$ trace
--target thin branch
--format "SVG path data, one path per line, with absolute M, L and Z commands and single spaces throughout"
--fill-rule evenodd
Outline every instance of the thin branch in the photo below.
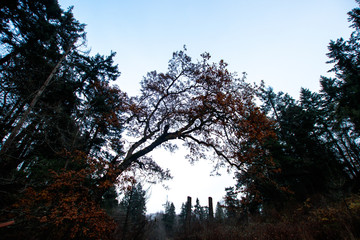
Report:
M 235 167 L 239 170 L 244 163 L 240 163 L 240 165 L 238 165 L 232 162 L 230 158 L 225 155 L 221 150 L 217 149 L 214 145 L 204 141 L 198 139 L 190 135 L 186 135 L 185 137 L 190 139 L 199 144 L 213 149 L 218 156 L 221 157 L 227 161 L 230 165 L 231 166 Z

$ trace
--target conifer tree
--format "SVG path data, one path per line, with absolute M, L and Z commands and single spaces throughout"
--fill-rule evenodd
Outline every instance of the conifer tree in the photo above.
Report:
M 144 232 L 144 228 L 146 223 L 146 192 L 142 189 L 142 185 L 138 183 L 137 185 L 133 186 L 130 190 L 126 192 L 124 198 L 120 201 L 119 206 L 121 213 L 122 211 L 123 219 L 120 224 L 122 225 L 122 239 L 140 239 L 140 238 Z
M 205 212 L 204 207 L 201 206 L 198 198 L 197 197 L 196 202 L 194 206 L 194 211 L 193 209 L 195 219 L 196 219 L 201 222 L 205 220 L 206 219 L 206 215 Z
M 173 235 L 176 218 L 175 206 L 174 205 L 172 202 L 167 201 L 164 206 L 165 206 L 165 211 L 163 215 L 162 220 L 164 223 L 165 229 L 168 237 Z
M 223 222 L 225 218 L 225 214 L 223 206 L 221 206 L 220 202 L 217 202 L 215 212 L 215 220 L 220 223 L 222 223 Z

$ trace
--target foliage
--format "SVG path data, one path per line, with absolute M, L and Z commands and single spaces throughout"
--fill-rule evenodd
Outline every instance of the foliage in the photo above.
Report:
M 354 30 L 348 40 L 341 38 L 335 41 L 331 41 L 329 45 L 329 51 L 328 56 L 331 60 L 327 63 L 335 64 L 331 71 L 335 73 L 335 78 L 322 77 L 320 82 L 321 84 L 321 94 L 324 98 L 326 103 L 329 107 L 329 116 L 333 123 L 330 127 L 333 133 L 333 138 L 337 145 L 339 155 L 344 163 L 347 172 L 356 184 L 355 188 L 359 189 L 359 173 L 360 161 L 359 156 L 360 150 L 359 145 L 360 113 L 359 104 L 360 98 L 359 63 L 359 46 L 360 8 L 356 8 L 349 12 L 349 20 L 352 24 L 351 26 Z
M 359 83 L 358 78 L 359 15 L 360 11 L 357 7 L 349 13 L 352 26 L 355 30 L 348 41 L 341 39 L 329 43 L 329 62 L 334 64 L 333 70 L 337 78 L 321 78 L 322 89 L 319 94 L 306 89 L 301 89 L 300 98 L 296 100 L 283 92 L 275 93 L 271 87 L 265 87 L 263 81 L 257 90 L 257 95 L 262 102 L 261 108 L 273 122 L 276 137 L 270 136 L 262 141 L 262 149 L 269 155 L 268 164 L 264 164 L 264 157 L 254 157 L 251 164 L 246 164 L 246 171 L 241 171 L 236 172 L 237 183 L 236 188 L 226 188 L 225 204 L 229 216 L 237 221 L 248 218 L 249 214 L 262 214 L 274 208 L 280 210 L 293 201 L 301 202 L 317 193 L 334 200 L 341 199 L 348 191 L 357 192 L 360 187 L 359 183 L 360 155 L 358 124 Z
M 125 239 L 140 239 L 147 222 L 145 217 L 146 205 L 145 192 L 129 172 L 133 170 L 147 174 L 147 180 L 152 182 L 171 178 L 169 171 L 161 168 L 148 154 L 159 146 L 174 152 L 180 139 L 189 152 L 188 157 L 190 161 L 205 159 L 213 160 L 216 168 L 226 165 L 236 170 L 237 186 L 226 189 L 225 206 L 229 225 L 211 228 L 211 223 L 203 224 L 206 212 L 197 199 L 193 213 L 191 203 L 182 206 L 179 222 L 187 238 L 192 234 L 200 238 L 272 239 L 307 238 L 312 235 L 314 239 L 350 238 L 359 234 L 356 230 L 359 225 L 359 203 L 357 194 L 346 200 L 345 207 L 338 202 L 332 206 L 313 206 L 306 200 L 318 194 L 334 200 L 341 200 L 347 187 L 352 191 L 359 189 L 360 156 L 359 137 L 360 120 L 359 97 L 359 46 L 360 12 L 358 8 L 349 13 L 354 31 L 348 41 L 341 39 L 330 42 L 328 55 L 334 65 L 335 78 L 322 77 L 320 94 L 302 88 L 300 97 L 297 101 L 287 94 L 277 93 L 263 84 L 256 88 L 229 71 L 226 62 L 210 63 L 210 54 L 203 53 L 200 61 L 193 61 L 186 53 L 186 49 L 174 53 L 166 73 L 151 72 L 141 81 L 141 95 L 130 98 L 112 83 L 121 75 L 113 61 L 115 53 L 105 56 L 99 54 L 92 56 L 81 48 L 85 41 L 84 25 L 75 20 L 70 9 L 63 11 L 55 0 L 19 0 L 0 2 L 0 41 L 1 45 L 0 70 L 0 198 L 1 220 L 15 219 L 15 224 L 8 228 L 6 233 L 1 229 L 2 236 L 10 238 L 57 239 L 111 239 L 116 225 L 110 214 L 117 222 L 118 235 Z M 167 203 L 163 218 L 166 231 L 172 232 L 175 219 L 174 204 Z M 279 211 L 294 199 L 295 204 L 305 203 L 293 216 L 297 216 L 296 221 L 287 219 Z M 277 224 L 266 222 L 272 211 L 281 221 Z M 118 205 L 116 189 L 125 194 Z M 245 220 L 247 227 L 237 228 L 239 220 Z M 124 133 L 130 136 L 131 141 L 126 142 L 121 138 Z M 223 219 L 220 206 L 217 210 L 217 219 Z M 262 102 L 262 108 L 256 106 L 257 96 Z M 253 225 L 257 213 L 261 221 Z M 305 235 L 296 235 L 301 229 Z
M 222 222 L 223 222 L 225 218 L 225 214 L 224 207 L 219 203 L 221 202 L 217 202 L 216 206 L 215 215 L 215 219 L 216 221 L 221 223 Z
M 38 188 L 31 187 L 27 188 L 22 198 L 12 206 L 11 211 L 6 217 L 10 218 L 14 218 L 17 224 L 15 229 L 13 229 L 15 236 L 12 236 L 6 233 L 7 238 L 20 237 L 19 232 L 24 233 L 24 238 L 30 239 L 110 239 L 115 228 L 115 223 L 96 202 L 92 198 L 91 176 L 97 170 L 95 164 L 91 168 L 78 171 L 70 170 L 65 170 L 59 173 L 51 171 L 52 180 L 44 187 Z M 25 227 L 31 230 L 25 231 L 20 230 Z M 107 186 L 102 187 L 107 188 Z
M 237 218 L 241 211 L 241 202 L 237 199 L 239 198 L 238 196 L 239 192 L 234 189 L 236 188 L 232 187 L 227 187 L 229 188 L 225 188 L 226 194 L 224 198 L 225 202 L 226 213 L 226 217 L 233 220 Z
M 105 193 L 102 198 L 101 205 L 101 206 L 107 213 L 108 214 L 113 217 L 114 213 L 117 209 L 119 204 L 117 198 L 118 198 L 118 194 L 116 190 L 116 186 L 115 185 L 111 187 L 105 192 Z
M 336 73 L 336 78 L 330 78 L 322 77 L 321 83 L 322 85 L 322 91 L 331 97 L 336 107 L 336 114 L 339 121 L 350 121 L 355 126 L 355 130 L 359 135 L 360 121 L 360 110 L 358 104 L 360 100 L 359 66 L 359 60 L 360 20 L 360 8 L 354 8 L 349 14 L 349 20 L 352 24 L 351 26 L 354 30 L 348 41 L 341 38 L 335 41 L 331 41 L 329 45 L 329 51 L 328 55 L 331 60 L 328 62 L 334 64 L 332 71 Z
M 272 178 L 283 188 L 288 188 L 294 194 L 295 198 L 302 201 L 309 195 L 317 193 L 325 193 L 342 186 L 336 186 L 337 182 L 345 181 L 347 177 L 345 173 L 344 165 L 339 158 L 337 143 L 333 141 L 335 134 L 330 127 L 333 123 L 329 119 L 327 106 L 322 96 L 305 89 L 302 89 L 299 102 L 287 95 L 282 93 L 275 94 L 271 88 L 266 89 L 262 89 L 261 95 L 264 102 L 264 110 L 270 113 L 273 118 L 277 120 L 277 126 L 278 140 L 266 143 L 268 148 L 272 154 L 277 165 L 281 170 Z M 268 200 L 274 200 L 286 197 L 281 195 L 275 196 L 276 191 L 270 192 L 273 190 L 265 185 L 262 190 L 267 192 L 267 196 Z
M 164 224 L 166 233 L 167 233 L 167 236 L 172 236 L 175 228 L 176 218 L 175 206 L 174 205 L 172 202 L 167 201 L 164 206 L 165 206 L 165 211 L 162 217 L 162 220 Z
M 86 161 L 80 162 L 70 162 L 69 156 L 79 151 L 84 153 L 84 160 L 88 157 L 97 157 L 98 161 L 107 160 L 114 153 L 121 154 L 122 144 L 116 141 L 122 130 L 120 118 L 120 106 L 125 95 L 115 87 L 109 86 L 109 81 L 116 79 L 119 74 L 117 67 L 113 65 L 114 53 L 107 57 L 101 56 L 90 57 L 74 47 L 74 39 L 79 42 L 84 41 L 84 26 L 80 24 L 74 19 L 70 9 L 66 12 L 62 11 L 56 1 L 17 1 L 12 5 L 7 2 L 2 6 L 1 12 L 3 16 L 1 41 L 4 52 L 1 61 L 1 114 L 0 123 L 2 131 L 0 136 L 2 143 L 0 155 L 0 168 L 2 178 L 1 187 L 3 193 L 11 189 L 18 192 L 25 182 L 36 185 L 46 184 L 50 177 L 48 173 L 49 168 L 58 173 L 62 168 L 70 170 L 77 170 L 88 167 Z M 109 181 L 115 182 L 116 177 L 109 166 L 102 169 L 102 173 L 98 172 L 98 177 L 107 172 L 107 176 L 100 185 Z M 3 199 L 9 199 L 1 204 L 6 205 L 13 200 L 6 194 Z M 49 85 L 44 84 L 53 73 L 57 69 Z M 35 92 L 39 98 L 36 102 L 32 101 Z M 99 150 L 106 145 L 107 151 Z M 97 191 L 99 201 L 102 193 Z M 66 54 L 65 49 L 71 50 Z M 65 60 L 60 61 L 63 56 Z
M 122 239 L 141 239 L 144 231 L 143 231 L 146 224 L 146 196 L 145 198 L 146 192 L 142 189 L 142 185 L 139 183 L 133 186 L 130 190 L 126 192 L 122 200 L 120 201 L 119 206 L 120 213 L 123 216 L 120 222 L 121 225 Z
M 0 155 L 0 195 L 1 215 L 16 220 L 4 237 L 17 239 L 22 233 L 26 238 L 87 239 L 109 238 L 115 226 L 113 222 L 100 207 L 102 196 L 110 187 L 117 183 L 117 176 L 109 160 L 112 154 L 122 154 L 122 143 L 118 141 L 122 131 L 120 118 L 125 95 L 115 86 L 108 84 L 120 75 L 113 61 L 114 53 L 107 57 L 99 55 L 91 57 L 79 49 L 85 40 L 84 26 L 74 19 L 71 9 L 63 12 L 56 1 L 20 1 L 2 1 L 1 6 L 0 40 L 2 49 L 0 63 L 1 86 L 0 91 L 0 129 L 1 150 Z
M 193 212 L 194 214 L 194 218 L 200 222 L 203 222 L 206 218 L 207 220 L 206 210 L 205 212 L 205 207 L 201 206 L 198 198 L 197 198 L 195 203 Z
M 188 211 L 187 208 L 188 205 L 184 203 L 182 203 L 181 208 L 181 210 L 179 216 L 178 215 L 179 219 L 178 223 L 182 229 L 183 227 L 184 229 L 186 222 L 186 216 Z
M 169 69 L 167 73 L 150 72 L 142 82 L 142 93 L 139 97 L 131 98 L 127 114 L 129 114 L 124 126 L 128 134 L 138 139 L 130 145 L 124 158 L 117 158 L 117 169 L 125 169 L 133 165 L 149 169 L 158 168 L 152 160 L 145 155 L 157 147 L 163 146 L 167 149 L 172 150 L 177 147 L 169 142 L 179 138 L 190 151 L 188 157 L 192 162 L 202 158 L 212 159 L 216 161 L 217 167 L 227 164 L 246 175 L 250 169 L 253 174 L 266 171 L 271 172 L 275 170 L 273 161 L 263 146 L 266 140 L 275 136 L 273 125 L 255 104 L 255 90 L 242 79 L 238 78 L 226 69 L 227 64 L 222 61 L 218 64 L 209 64 L 210 54 L 203 54 L 201 61 L 194 63 L 184 50 L 175 53 L 169 63 Z M 253 191 L 255 187 L 246 190 Z

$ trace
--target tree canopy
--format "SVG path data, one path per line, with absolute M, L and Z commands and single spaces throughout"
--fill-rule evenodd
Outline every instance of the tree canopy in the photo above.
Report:
M 245 77 L 229 71 L 225 62 L 212 63 L 209 52 L 202 54 L 200 60 L 193 61 L 185 49 L 173 53 L 165 73 L 149 72 L 141 82 L 141 94 L 131 98 L 113 83 L 120 75 L 118 67 L 114 62 L 115 53 L 90 55 L 86 48 L 85 28 L 73 16 L 72 9 L 62 10 L 56 0 L 18 0 L 0 2 L 0 212 L 0 222 L 14 219 L 15 224 L 1 234 L 9 238 L 27 237 L 31 239 L 112 239 L 116 224 L 109 211 L 118 207 L 127 215 L 123 231 L 124 238 L 129 235 L 128 226 L 145 219 L 145 193 L 136 182 L 133 172 L 144 172 L 148 180 L 162 180 L 171 178 L 169 171 L 161 168 L 149 155 L 156 147 L 175 152 L 180 141 L 187 148 L 189 161 L 203 159 L 212 160 L 216 168 L 226 165 L 236 170 L 237 187 L 228 188 L 225 200 L 226 213 L 233 218 L 264 211 L 266 204 L 281 208 L 281 203 L 291 198 L 301 202 L 314 193 L 335 196 L 346 188 L 359 189 L 360 154 L 359 141 L 360 117 L 359 101 L 359 49 L 360 9 L 355 9 L 349 13 L 354 31 L 349 40 L 338 39 L 329 44 L 329 55 L 335 74 L 334 78 L 322 77 L 320 94 L 302 88 L 299 101 L 282 92 L 277 93 L 263 84 L 259 87 L 247 83 Z M 166 228 L 171 233 L 175 216 L 174 204 L 167 203 L 166 209 L 168 218 Z M 180 220 L 187 228 L 191 219 L 190 201 L 182 209 Z M 201 221 L 206 210 L 197 202 L 194 210 Z M 125 194 L 124 199 L 117 205 L 115 188 Z M 219 207 L 218 218 L 224 214 Z
M 42 232 L 50 232 L 65 221 L 69 222 L 68 226 L 78 226 L 72 222 L 82 223 L 81 214 L 71 218 L 74 208 L 69 198 L 90 207 L 86 217 L 97 219 L 101 211 L 100 205 L 106 193 L 116 184 L 126 187 L 133 184 L 134 178 L 128 174 L 130 169 L 137 169 L 147 173 L 148 178 L 168 179 L 171 175 L 147 155 L 157 147 L 163 147 L 168 150 L 176 150 L 176 145 L 171 141 L 180 139 L 189 150 L 189 159 L 212 158 L 216 165 L 228 164 L 245 173 L 253 163 L 255 158 L 262 162 L 265 168 L 273 168 L 273 162 L 263 147 L 265 140 L 274 135 L 272 124 L 256 105 L 254 88 L 228 70 L 225 62 L 211 63 L 209 54 L 204 52 L 200 61 L 192 61 L 185 50 L 174 53 L 166 73 L 150 72 L 141 83 L 141 94 L 136 97 L 129 97 L 111 82 L 119 77 L 120 73 L 113 60 L 115 53 L 105 56 L 98 54 L 91 56 L 84 50 L 85 38 L 84 26 L 73 17 L 72 9 L 62 10 L 56 1 L 37 1 L 20 0 L 1 2 L 0 42 L 2 47 L 0 62 L 1 66 L 0 119 L 1 133 L 0 167 L 1 177 L 0 186 L 2 218 L 14 218 L 16 223 L 14 230 L 32 222 L 33 226 L 42 225 Z M 91 226 L 87 232 L 79 232 L 80 227 L 69 231 L 68 238 L 96 238 L 100 232 Z M 97 221 L 98 226 L 110 224 L 105 218 L 103 222 Z M 132 140 L 125 141 L 123 134 L 129 135 Z M 63 215 L 53 214 L 61 211 Z M 41 215 L 37 209 L 42 209 Z

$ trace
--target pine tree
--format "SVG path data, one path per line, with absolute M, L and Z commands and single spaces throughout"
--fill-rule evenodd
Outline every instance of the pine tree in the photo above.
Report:
M 341 38 L 335 41 L 331 41 L 329 45 L 329 50 L 328 57 L 331 59 L 328 63 L 334 64 L 332 71 L 335 72 L 336 78 L 330 78 L 322 77 L 321 84 L 322 82 L 322 91 L 330 95 L 337 106 L 336 113 L 339 120 L 340 121 L 346 120 L 353 123 L 358 134 L 360 133 L 360 108 L 358 103 L 360 102 L 360 92 L 359 69 L 360 60 L 359 55 L 360 31 L 360 8 L 354 8 L 349 14 L 349 20 L 352 24 L 351 26 L 354 30 L 348 40 Z
M 225 214 L 223 206 L 221 206 L 220 202 L 217 202 L 216 206 L 215 215 L 215 219 L 216 221 L 221 223 L 222 222 L 223 222 L 225 218 Z
M 238 198 L 238 195 L 234 187 L 227 187 L 229 188 L 225 188 L 226 193 L 225 200 L 225 206 L 226 210 L 227 218 L 231 220 L 235 220 L 239 216 L 240 208 L 240 202 Z
M 102 208 L 106 210 L 106 211 L 109 215 L 114 217 L 119 206 L 118 199 L 117 201 L 118 194 L 116 191 L 116 186 L 111 186 L 108 191 L 103 195 L 101 204 Z
M 186 223 L 186 214 L 187 212 L 186 205 L 187 204 L 183 203 L 182 202 L 181 209 L 179 216 L 179 224 L 181 228 L 184 228 Z
M 142 184 L 138 184 L 134 186 L 128 191 L 120 202 L 119 206 L 120 210 L 123 214 L 123 220 L 121 224 L 122 230 L 122 239 L 138 239 L 142 236 L 143 232 L 146 222 L 146 192 L 142 188 Z
M 206 219 L 206 215 L 205 212 L 204 207 L 201 206 L 198 198 L 197 197 L 196 202 L 194 206 L 194 211 L 193 209 L 195 219 L 196 219 L 201 222 L 205 220 Z
M 335 133 L 331 127 L 333 124 L 329 110 L 332 106 L 327 105 L 322 95 L 305 89 L 301 89 L 300 99 L 297 101 L 290 96 L 281 92 L 276 95 L 271 88 L 262 91 L 263 108 L 276 122 L 278 139 L 272 139 L 265 145 L 271 153 L 278 170 L 270 175 L 270 179 L 275 182 L 276 189 L 265 182 L 260 182 L 255 179 L 249 180 L 258 185 L 263 197 L 261 201 L 268 204 L 270 203 L 277 208 L 282 208 L 281 203 L 286 201 L 289 197 L 293 196 L 301 202 L 311 195 L 317 193 L 322 194 L 329 193 L 332 189 L 331 182 L 336 182 L 346 178 L 343 162 L 339 157 L 337 144 L 334 140 Z
M 164 206 L 165 206 L 165 212 L 163 215 L 162 220 L 164 223 L 167 236 L 172 236 L 174 229 L 176 217 L 175 207 L 173 203 L 167 201 Z

